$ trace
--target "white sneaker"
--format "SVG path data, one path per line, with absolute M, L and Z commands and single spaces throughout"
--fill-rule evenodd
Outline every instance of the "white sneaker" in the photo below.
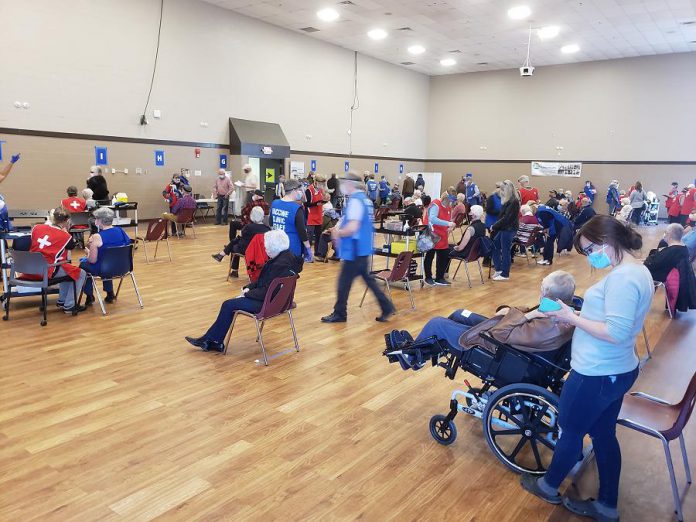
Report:
M 492 279 L 495 281 L 509 281 L 509 277 L 505 277 L 499 274 L 499 275 L 494 276 Z
M 551 263 L 549 261 L 545 260 L 544 260 L 537 261 L 537 264 L 540 265 L 550 265 Z
M 492 277 L 493 278 L 495 278 L 501 275 L 503 273 L 500 271 L 495 271 Z

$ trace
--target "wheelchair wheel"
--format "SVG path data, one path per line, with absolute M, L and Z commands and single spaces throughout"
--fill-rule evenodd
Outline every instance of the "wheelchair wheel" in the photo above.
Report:
M 435 415 L 430 420 L 429 426 L 432 437 L 439 443 L 443 445 L 450 445 L 457 439 L 457 430 L 453 420 L 448 421 L 446 415 Z
M 558 397 L 546 389 L 530 384 L 513 384 L 502 387 L 490 396 L 482 419 L 485 438 L 494 455 L 507 467 L 517 473 L 528 473 L 539 475 L 544 474 L 551 461 L 559 435 L 558 416 Z

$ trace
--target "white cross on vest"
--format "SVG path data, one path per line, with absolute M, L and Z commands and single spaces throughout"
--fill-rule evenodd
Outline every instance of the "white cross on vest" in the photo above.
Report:
M 69 205 L 75 209 L 76 209 L 81 205 L 76 201 L 74 201 Z
M 53 245 L 52 244 L 48 239 L 49 237 L 47 233 L 43 238 L 39 238 L 37 241 L 41 250 L 45 247 Z

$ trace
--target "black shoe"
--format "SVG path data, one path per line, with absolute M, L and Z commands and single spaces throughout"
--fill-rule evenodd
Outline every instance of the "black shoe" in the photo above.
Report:
M 106 297 L 104 301 L 107 303 L 113 303 L 116 299 L 115 295 L 112 293 L 107 293 Z
M 329 258 L 330 261 L 340 261 L 340 258 L 338 256 L 334 255 Z
M 444 279 L 437 279 L 434 281 L 435 285 L 444 286 L 451 286 L 451 282 L 448 281 Z
M 95 300 L 94 296 L 86 296 L 85 302 L 85 306 L 92 306 Z
M 396 309 L 392 306 L 391 308 L 386 311 L 383 311 L 381 315 L 375 318 L 376 322 L 386 322 L 388 321 L 390 316 L 394 315 L 396 311 Z
M 435 282 L 432 277 L 428 278 L 424 278 L 426 279 L 424 281 L 426 285 L 431 286 L 435 286 L 436 283 Z
M 220 342 L 208 340 L 203 337 L 197 338 L 187 337 L 184 338 L 191 344 L 202 349 L 202 350 L 206 352 L 211 351 L 220 352 L 220 353 L 224 352 L 224 344 Z
M 59 308 L 64 308 L 64 302 L 57 301 L 56 303 L 56 307 Z
M 65 314 L 72 314 L 74 315 L 78 313 L 86 311 L 86 307 L 83 305 L 79 305 L 81 306 L 74 306 L 70 308 L 63 308 Z
M 329 315 L 321 318 L 321 322 L 326 323 L 343 323 L 347 321 L 347 318 L 339 316 L 334 313 L 333 313 Z
M 237 278 L 239 277 L 238 270 L 231 270 L 229 274 L 229 276 L 233 278 Z
M 211 256 L 212 258 L 218 262 L 222 262 L 222 261 L 224 258 L 224 256 L 218 253 Z

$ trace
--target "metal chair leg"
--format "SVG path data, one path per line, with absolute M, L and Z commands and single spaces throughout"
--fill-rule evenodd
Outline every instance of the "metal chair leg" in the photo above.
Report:
M 47 313 L 48 303 L 47 290 L 44 288 L 42 288 L 42 295 L 41 293 L 42 300 L 43 316 L 42 327 L 43 325 L 44 327 L 47 322 Z
M 646 346 L 647 354 L 647 359 L 651 359 L 652 358 L 652 354 L 647 334 L 645 327 L 645 325 L 643 325 L 642 330 L 644 341 Z
M 165 237 L 165 239 L 167 246 L 169 261 L 172 262 L 171 252 L 170 248 L 170 244 L 168 240 L 168 237 Z
M 194 222 L 193 221 L 189 224 L 191 224 L 191 226 L 193 234 L 194 239 L 196 239 L 196 235 Z
M 262 322 L 260 326 L 260 329 L 262 333 L 265 323 L 265 322 Z M 260 341 L 259 340 L 259 338 L 258 335 L 255 341 L 256 342 Z
M 98 288 L 96 282 L 95 278 L 90 274 L 88 274 L 88 277 L 90 277 L 92 281 L 92 284 L 93 290 L 96 296 L 100 306 L 103 315 L 106 316 L 107 314 L 103 299 L 102 298 L 101 293 Z
M 464 262 L 464 264 L 466 275 L 467 275 L 468 285 L 471 290 L 472 286 L 470 275 L 468 269 L 468 264 L 465 260 Z
M 223 354 L 224 356 L 227 352 L 229 345 L 230 340 L 235 324 L 237 316 L 237 312 L 234 312 L 232 316 L 232 320 L 227 334 L 224 343 L 224 349 Z
M 681 502 L 676 480 L 674 468 L 668 441 L 664 440 L 662 441 L 666 459 L 671 485 L 676 514 L 679 522 L 683 522 L 683 516 L 681 506 Z
M 393 299 L 393 298 L 388 280 L 385 280 L 387 292 L 388 297 L 393 306 L 395 307 L 395 305 Z
M 121 277 L 119 281 L 119 283 L 115 294 L 115 298 L 118 298 L 123 281 L 123 277 Z
M 679 438 L 680 444 L 683 460 L 684 465 L 687 484 L 691 484 L 692 482 L 691 473 L 687 455 L 683 433 L 680 433 Z
M 159 241 L 156 241 L 155 244 L 155 250 L 153 258 L 153 260 L 156 260 L 156 258 L 158 250 Z
M 454 281 L 463 261 L 460 258 L 459 263 L 452 278 L 452 281 Z
M 365 298 L 368 290 L 368 288 L 366 285 L 364 293 L 360 302 L 359 307 L 361 308 L 363 304 Z
M 408 280 L 408 275 L 404 280 L 408 293 L 410 302 L 411 304 L 411 309 L 415 311 L 416 307 L 415 302 L 413 297 L 409 279 Z
M 144 308 L 144 307 L 139 290 L 138 286 L 135 279 L 133 272 L 130 272 L 130 276 L 134 287 L 139 304 L 141 309 Z
M 481 281 L 482 284 L 485 284 L 482 268 L 480 261 L 480 257 L 479 259 L 477 259 L 478 268 L 480 273 Z
M 293 338 L 295 346 L 296 352 L 299 352 L 300 350 L 296 332 L 296 327 L 295 329 L 294 321 L 291 310 L 288 310 L 288 312 L 291 328 L 293 334 Z
M 150 264 L 149 263 L 149 259 L 146 245 L 147 243 L 146 241 L 142 241 L 144 252 L 146 259 L 146 263 Z
M 255 320 L 256 327 L 258 336 L 258 341 L 261 346 L 263 357 L 264 365 L 268 367 L 268 359 L 266 351 L 262 336 L 262 328 L 259 324 L 259 320 Z M 263 322 L 260 323 L 263 324 Z

